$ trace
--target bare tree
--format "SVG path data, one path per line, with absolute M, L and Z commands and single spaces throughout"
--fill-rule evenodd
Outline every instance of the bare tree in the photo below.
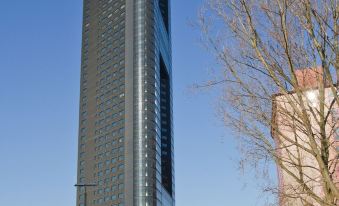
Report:
M 211 87 L 217 85 L 222 86 L 224 92 L 221 98 L 220 110 L 225 124 L 238 133 L 241 141 L 246 145 L 243 156 L 256 166 L 269 160 L 275 161 L 279 169 L 280 181 L 280 187 L 275 188 L 279 193 L 280 205 L 313 205 L 330 206 L 339 205 L 339 200 L 337 156 L 337 144 L 335 132 L 338 124 L 333 114 L 339 105 L 339 98 L 337 93 L 339 77 L 339 49 L 338 45 L 339 25 L 339 9 L 338 0 L 209 0 L 203 9 L 199 18 L 199 23 L 202 33 L 202 39 L 208 50 L 214 54 L 218 63 L 219 75 L 196 87 Z M 307 86 L 310 72 L 302 73 L 302 68 L 310 68 L 317 80 L 312 86 Z

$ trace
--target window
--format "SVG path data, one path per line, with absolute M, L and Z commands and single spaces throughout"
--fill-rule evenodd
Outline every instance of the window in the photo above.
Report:
M 119 190 L 123 190 L 124 186 L 124 184 L 119 184 L 118 188 Z
M 98 185 L 101 186 L 103 185 L 103 181 L 101 179 L 99 182 L 98 180 Z
M 119 170 L 123 170 L 124 168 L 124 164 L 120 164 L 122 165 L 119 165 L 118 169 L 119 167 Z
M 337 128 L 335 128 L 335 132 L 334 133 L 335 140 L 339 141 L 339 127 Z
M 112 177 L 112 182 L 115 182 L 117 179 L 117 177 L 115 176 Z M 116 188 L 113 190 L 113 188 L 112 186 L 112 191 L 114 191 Z
M 334 122 L 337 122 L 339 119 L 339 108 L 335 108 L 331 110 L 332 114 L 332 118 Z

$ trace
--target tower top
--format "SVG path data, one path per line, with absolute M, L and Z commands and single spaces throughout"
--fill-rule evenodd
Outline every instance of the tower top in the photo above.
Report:
M 296 75 L 298 86 L 304 89 L 313 88 L 318 87 L 320 83 L 322 83 L 324 79 L 323 71 L 322 67 L 316 67 L 314 68 L 309 68 L 299 69 L 295 71 L 295 75 Z

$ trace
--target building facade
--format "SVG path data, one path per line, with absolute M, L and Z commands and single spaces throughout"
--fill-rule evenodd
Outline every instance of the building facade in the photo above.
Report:
M 339 142 L 339 108 L 334 98 L 333 91 L 328 83 L 324 83 L 323 68 L 310 68 L 306 69 L 297 70 L 295 74 L 300 90 L 302 102 L 296 92 L 292 91 L 288 94 L 276 94 L 273 98 L 273 108 L 272 135 L 276 143 L 276 150 L 280 158 L 280 166 L 278 166 L 280 205 L 287 206 L 321 205 L 315 200 L 314 196 L 325 199 L 323 177 L 321 173 L 320 165 L 313 153 L 312 146 L 313 142 L 319 149 L 324 138 L 322 134 L 326 134 L 326 139 L 329 143 L 328 154 L 328 169 L 335 184 L 339 189 L 339 166 L 338 162 Z M 312 139 L 307 133 L 306 127 L 300 116 L 296 111 L 301 111 L 302 105 L 306 111 L 310 122 L 312 133 Z M 324 128 L 325 132 L 322 132 L 319 124 L 321 112 L 328 115 L 328 119 Z M 323 90 L 324 98 L 320 97 L 320 89 L 321 85 L 325 85 Z M 320 110 L 321 99 L 324 99 L 324 111 Z M 307 192 L 306 187 L 311 191 Z M 314 193 L 313 197 L 310 193 Z M 335 205 L 339 205 L 338 201 Z M 302 183 L 301 182 L 305 183 L 305 187 Z
M 78 170 L 78 184 L 95 184 L 91 187 L 77 187 L 77 206 L 175 206 L 173 146 L 172 95 L 171 35 L 170 0 L 84 0 L 84 5 L 80 103 Z

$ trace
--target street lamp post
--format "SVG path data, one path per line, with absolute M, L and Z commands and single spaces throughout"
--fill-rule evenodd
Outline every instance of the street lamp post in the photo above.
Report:
M 82 188 L 83 186 L 84 190 L 84 206 L 87 206 L 87 193 L 86 188 L 89 187 L 95 187 L 98 185 L 96 184 L 75 184 L 74 186 L 78 188 Z

